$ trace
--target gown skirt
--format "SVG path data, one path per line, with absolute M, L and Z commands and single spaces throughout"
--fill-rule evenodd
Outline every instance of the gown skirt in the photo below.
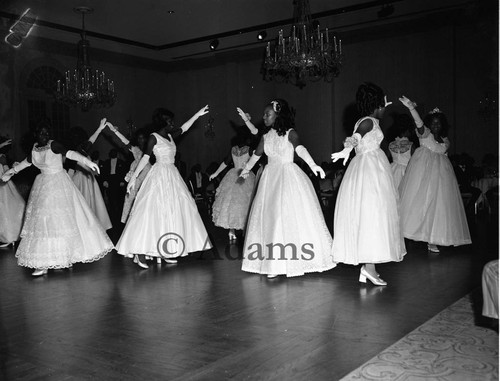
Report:
M 413 155 L 409 163 L 399 189 L 401 196 L 401 213 L 403 233 L 406 238 L 444 246 L 454 246 L 470 244 L 471 239 L 462 198 L 452 165 L 447 156 L 433 151 L 425 147 L 419 147 Z
M 388 159 L 382 150 L 379 148 L 354 156 L 347 169 L 339 189 L 334 215 L 334 237 L 332 251 L 333 258 L 337 262 L 354 265 L 369 263 L 397 262 L 402 260 L 406 250 L 400 224 L 398 205 L 399 198 Z
M 23 198 L 12 181 L 4 182 L 0 181 L 0 204 L 1 208 L 0 215 L 0 243 L 11 243 L 17 241 L 20 236 L 26 204 Z M 0 163 L 0 178 L 4 172 L 4 167 Z
M 91 262 L 101 259 L 114 248 L 113 244 L 84 198 L 65 170 L 61 170 L 56 173 L 41 173 L 35 179 L 27 204 L 24 223 L 21 234 L 21 241 L 16 253 L 19 265 L 32 268 L 46 269 L 66 268 L 77 262 Z
M 231 168 L 227 173 L 222 180 L 217 189 L 216 194 L 215 201 L 213 205 L 213 221 L 215 225 L 227 229 L 232 229 L 243 230 L 246 225 L 249 210 L 253 191 L 255 184 L 255 176 L 252 171 L 243 183 L 237 182 L 241 169 Z
M 298 276 L 313 272 L 322 272 L 336 267 L 330 254 L 332 242 L 331 235 L 325 223 L 321 207 L 311 182 L 305 173 L 293 162 L 280 163 L 276 162 L 266 164 L 262 173 L 249 215 L 247 230 L 244 246 L 244 254 L 242 270 L 253 273 L 285 275 L 289 277 Z
M 118 254 L 130 257 L 136 254 L 142 254 L 154 257 L 172 257 L 185 256 L 189 253 L 211 249 L 211 243 L 195 202 L 192 196 L 174 164 L 156 162 L 148 172 L 138 192 L 123 232 L 116 246 Z

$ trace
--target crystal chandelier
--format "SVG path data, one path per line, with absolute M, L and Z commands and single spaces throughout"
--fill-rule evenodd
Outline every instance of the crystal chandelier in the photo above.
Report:
M 56 100 L 72 106 L 80 106 L 82 111 L 87 111 L 94 105 L 98 107 L 110 107 L 114 104 L 116 97 L 114 82 L 109 79 L 103 71 L 93 70 L 90 64 L 89 49 L 90 45 L 88 40 L 86 40 L 85 25 L 85 14 L 93 12 L 93 8 L 83 7 L 78 7 L 73 10 L 82 15 L 82 28 L 81 39 L 78 43 L 77 48 L 78 53 L 77 58 L 77 66 L 75 70 L 65 72 L 65 80 L 57 80 Z
M 294 12 L 293 16 L 294 22 L 291 29 L 290 36 L 285 37 L 281 29 L 273 49 L 269 41 L 267 45 L 262 70 L 265 80 L 289 83 L 296 85 L 300 88 L 304 87 L 307 81 L 317 81 L 321 79 L 330 82 L 339 75 L 342 62 L 342 42 L 327 29 L 322 33 L 318 22 L 312 23 L 309 0 L 293 0 Z

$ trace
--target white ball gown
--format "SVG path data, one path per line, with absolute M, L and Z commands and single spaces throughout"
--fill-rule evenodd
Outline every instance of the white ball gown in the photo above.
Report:
M 268 164 L 264 167 L 249 215 L 243 254 L 242 270 L 251 273 L 285 275 L 289 277 L 300 276 L 306 273 L 326 271 L 336 266 L 330 255 L 332 238 L 324 219 L 319 201 L 309 178 L 293 161 L 294 155 L 294 148 L 288 137 L 290 129 L 284 136 L 280 136 L 272 129 L 264 135 L 264 151 L 268 158 Z
M 397 136 L 395 140 L 389 144 L 389 151 L 392 157 L 393 161 L 391 164 L 391 168 L 393 175 L 395 184 L 397 190 L 405 174 L 408 163 L 411 158 L 411 152 L 412 142 L 410 142 L 408 138 L 405 137 L 401 138 Z
M 370 117 L 359 119 L 354 128 L 354 134 L 360 123 L 367 118 L 371 119 L 373 123 L 373 129 L 365 134 L 355 149 L 356 155 L 349 164 L 341 183 L 338 193 L 334 215 L 333 241 L 332 254 L 334 261 L 352 265 L 392 262 L 401 261 L 406 253 L 405 243 L 400 226 L 400 221 L 398 207 L 398 195 L 388 158 L 380 148 L 384 136 L 379 126 L 378 120 Z
M 134 189 L 129 193 L 125 195 L 124 203 L 122 211 L 121 222 L 126 223 L 138 191 L 142 185 L 145 178 L 151 168 L 151 164 L 148 162 L 138 176 L 136 180 Z M 126 176 L 126 180 L 128 181 L 135 171 L 141 159 L 142 158 L 136 158 L 132 163 L 129 170 L 128 174 Z
M 112 224 L 98 183 L 91 169 L 83 164 L 77 162 L 75 166 L 75 170 L 71 177 L 76 186 L 82 194 L 89 206 L 96 216 L 104 230 L 112 229 Z
M 240 173 L 250 158 L 248 146 L 239 147 L 233 146 L 231 152 L 234 167 L 228 171 L 217 188 L 213 209 L 212 217 L 215 225 L 227 229 L 232 229 L 243 230 L 246 224 L 253 190 L 255 183 L 255 176 L 253 172 L 250 172 L 248 177 L 243 183 L 237 182 Z
M 463 203 L 452 165 L 446 154 L 450 142 L 445 138 L 443 143 L 437 143 L 429 129 L 424 126 L 424 132 L 421 136 L 417 131 L 420 143 L 420 147 L 414 153 L 408 165 L 405 176 L 399 188 L 401 197 L 401 216 L 404 236 L 415 241 L 422 241 L 432 244 L 444 246 L 454 246 L 470 244 L 471 239 Z
M 51 149 L 51 141 L 45 146 L 39 147 L 35 144 L 32 153 L 32 162 L 41 172 L 35 179 L 27 204 L 24 223 L 21 234 L 21 241 L 16 253 L 19 265 L 32 268 L 45 269 L 66 268 L 77 262 L 91 262 L 101 259 L 114 248 L 112 243 L 82 195 L 63 168 L 61 154 L 55 154 Z
M 185 256 L 189 253 L 205 250 L 212 248 L 208 235 L 194 200 L 179 172 L 174 164 L 176 148 L 173 138 L 169 135 L 170 140 L 154 132 L 157 142 L 152 150 L 157 160 L 147 174 L 138 192 L 124 230 L 116 246 L 117 253 L 131 258 L 134 254 L 143 254 L 154 257 L 161 257 L 157 244 L 166 233 L 173 233 L 182 239 L 183 243 L 176 247 L 180 251 L 178 256 Z M 169 248 L 170 254 L 175 251 Z
M 12 181 L 4 182 L 0 181 L 0 243 L 11 243 L 17 241 L 20 236 L 26 204 L 23 198 Z M 0 165 L 0 178 L 9 167 Z

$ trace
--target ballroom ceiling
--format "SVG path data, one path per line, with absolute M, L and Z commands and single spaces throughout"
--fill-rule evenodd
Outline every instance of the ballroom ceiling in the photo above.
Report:
M 33 29 L 29 37 L 39 37 L 72 43 L 79 41 L 78 34 L 82 24 L 81 16 L 72 9 L 81 5 L 93 8 L 94 12 L 86 16 L 85 23 L 91 47 L 162 61 L 173 61 L 190 57 L 202 57 L 215 54 L 209 48 L 209 40 L 219 36 L 219 45 L 216 52 L 264 46 L 265 42 L 257 40 L 256 35 L 261 30 L 267 30 L 267 40 L 274 38 L 280 28 L 288 31 L 293 11 L 292 0 L 115 0 L 111 1 L 95 0 L 6 0 L 0 4 L 0 14 L 8 25 L 14 23 L 16 15 L 22 14 L 29 7 L 38 17 L 37 25 Z M 326 27 L 335 30 L 340 34 L 384 24 L 400 23 L 410 19 L 422 18 L 437 12 L 470 5 L 475 0 L 395 0 L 389 3 L 393 5 L 395 11 L 387 17 L 379 17 L 378 13 L 386 1 L 354 0 L 310 0 L 311 13 L 319 20 L 322 29 Z M 344 41 L 344 45 L 348 45 L 349 41 Z

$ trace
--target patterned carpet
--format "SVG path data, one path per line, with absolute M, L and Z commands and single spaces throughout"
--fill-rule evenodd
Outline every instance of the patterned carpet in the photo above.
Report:
M 434 317 L 342 379 L 342 381 L 359 380 L 413 380 L 437 380 L 441 381 L 450 380 L 462 380 L 466 381 L 479 380 L 499 380 L 499 335 L 493 330 L 476 326 L 475 321 L 471 296 L 467 295 Z

